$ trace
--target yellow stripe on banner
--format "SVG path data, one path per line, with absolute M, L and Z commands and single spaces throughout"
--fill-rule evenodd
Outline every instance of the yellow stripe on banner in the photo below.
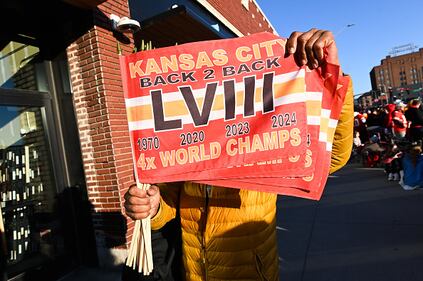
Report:
M 320 116 L 321 114 L 321 101 L 311 100 L 307 100 L 306 102 L 307 112 L 307 116 Z
M 274 84 L 274 93 L 275 99 L 291 94 L 300 93 L 305 93 L 305 82 L 303 77 L 301 77 L 284 83 Z M 127 108 L 127 113 L 129 122 L 144 121 L 153 119 L 151 104 L 144 105 Z M 188 115 L 189 113 L 184 101 L 183 100 L 164 102 L 164 116 L 171 118 L 171 117 Z M 224 110 L 224 94 L 216 94 L 212 109 L 213 111 Z M 244 102 L 244 91 L 238 91 L 236 94 L 236 106 L 243 106 Z M 256 88 L 255 93 L 255 102 L 262 102 L 262 88 Z M 199 108 L 202 108 L 204 98 L 202 97 L 196 99 Z
M 277 84 L 274 85 L 275 98 L 279 98 L 290 94 L 297 93 L 304 93 L 306 89 L 305 88 L 305 79 L 302 77 L 283 83 Z
M 321 117 L 320 132 L 326 133 L 328 132 L 329 124 L 329 118 L 323 117 Z

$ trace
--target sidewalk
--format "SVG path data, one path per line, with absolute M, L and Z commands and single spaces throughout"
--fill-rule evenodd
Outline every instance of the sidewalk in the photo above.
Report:
M 82 267 L 66 275 L 57 281 L 121 281 L 121 272 L 116 270 L 103 268 L 90 268 Z
M 320 202 L 287 197 L 278 198 L 278 234 L 281 272 L 279 280 L 288 281 L 423 281 L 423 190 L 404 191 L 397 182 L 388 182 L 382 169 L 362 168 L 356 163 L 345 167 L 329 179 L 323 197 Z
M 326 187 L 323 198 L 319 202 L 291 197 L 280 197 L 278 204 L 278 238 L 280 257 L 280 281 L 423 281 L 423 190 L 404 191 L 397 182 L 388 182 L 382 169 L 372 168 L 362 168 L 358 164 L 347 166 L 330 178 Z M 120 281 L 120 273 L 109 269 L 81 268 L 59 280 L 62 281 Z

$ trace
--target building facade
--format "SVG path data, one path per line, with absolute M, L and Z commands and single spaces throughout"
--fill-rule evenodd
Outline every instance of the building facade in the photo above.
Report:
M 423 84 L 423 48 L 421 48 L 417 51 L 395 56 L 388 56 L 382 60 L 380 65 L 373 67 L 370 73 L 370 77 L 373 91 L 387 94 L 389 99 L 399 98 L 405 100 L 423 94 L 422 86 Z
M 157 48 L 196 41 L 236 37 L 263 31 L 275 32 L 273 27 L 254 0 L 189 0 L 169 1 L 101 0 L 27 1 L 5 1 L 0 13 L 10 26 L 1 30 L 0 61 L 0 182 L 1 208 L 6 231 L 0 234 L 7 242 L 2 247 L 2 260 L 5 260 L 7 277 L 16 280 L 55 280 L 81 264 L 109 266 L 121 264 L 125 259 L 134 224 L 123 212 L 123 195 L 134 181 L 132 158 L 119 65 L 119 53 L 129 54 L 144 41 Z M 122 34 L 113 29 L 110 19 L 111 15 L 136 19 L 141 23 L 141 31 L 134 34 Z

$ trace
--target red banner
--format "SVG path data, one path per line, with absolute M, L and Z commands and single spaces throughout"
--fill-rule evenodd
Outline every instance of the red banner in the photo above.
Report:
M 230 187 L 245 188 L 288 194 L 284 189 L 307 192 L 303 197 L 318 198 L 311 193 L 316 193 L 308 183 L 318 181 L 320 186 L 326 181 L 333 133 L 342 103 L 342 93 L 337 91 L 339 67 L 333 66 L 311 71 L 306 67 L 298 67 L 292 56 L 285 57 L 285 40 L 270 33 L 263 33 L 241 38 L 194 43 L 136 53 L 120 59 L 125 93 L 125 100 L 134 159 L 139 182 L 150 183 L 181 181 L 196 181 Z M 316 162 L 325 166 L 317 173 Z

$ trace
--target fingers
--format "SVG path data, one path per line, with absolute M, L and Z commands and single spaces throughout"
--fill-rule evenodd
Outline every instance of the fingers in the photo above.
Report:
M 159 188 L 157 186 L 153 185 L 152 184 L 148 190 L 147 189 L 147 194 L 150 196 L 154 196 L 159 192 Z
M 293 32 L 290 36 L 288 40 L 287 41 L 286 45 L 286 49 L 289 54 L 294 54 L 296 51 L 297 47 L 297 43 L 298 37 L 302 35 L 304 33 L 300 32 Z
M 124 205 L 126 214 L 133 219 L 136 220 L 147 218 L 149 215 L 154 216 L 157 212 L 159 206 L 160 200 L 160 194 L 158 186 L 151 186 L 148 191 L 140 189 L 135 185 L 130 187 L 124 196 L 125 201 Z
M 339 64 L 337 51 L 332 32 L 328 31 L 320 30 L 314 28 L 304 33 L 300 32 L 293 32 L 287 41 L 286 48 L 289 54 L 295 54 L 295 58 L 298 65 L 300 66 L 308 64 L 310 68 L 317 68 L 325 61 L 335 64 Z
M 154 185 L 152 185 L 147 191 L 147 193 L 149 197 L 151 206 L 150 215 L 152 217 L 154 217 L 156 214 L 159 208 L 160 202 L 160 192 L 158 187 Z
M 332 64 L 339 65 L 338 51 L 336 45 L 333 33 L 329 31 L 326 31 L 321 35 L 320 40 L 320 48 L 322 51 L 322 61 L 324 56 L 323 53 L 327 54 L 326 59 L 327 62 Z
M 135 185 L 132 185 L 125 194 L 125 200 L 130 197 L 133 196 L 143 198 L 147 196 L 147 195 L 146 191 L 139 188 Z
M 151 206 L 149 205 L 126 205 L 126 202 L 125 204 L 125 211 L 128 216 L 134 220 L 138 220 L 147 218 L 150 214 L 151 210 Z
M 319 40 L 324 31 L 318 30 L 320 31 L 315 32 L 307 41 L 305 44 L 305 51 L 307 58 L 307 63 L 311 69 L 316 68 L 323 62 L 324 55 L 323 52 L 323 49 Z
M 300 35 L 297 40 L 297 48 L 295 53 L 297 61 L 300 65 L 304 65 L 308 63 L 310 58 L 314 58 L 314 55 L 309 54 L 310 50 L 310 45 L 306 51 L 306 47 L 309 41 L 317 31 L 316 29 L 312 29 Z M 312 50 L 312 46 L 311 44 L 311 48 Z

